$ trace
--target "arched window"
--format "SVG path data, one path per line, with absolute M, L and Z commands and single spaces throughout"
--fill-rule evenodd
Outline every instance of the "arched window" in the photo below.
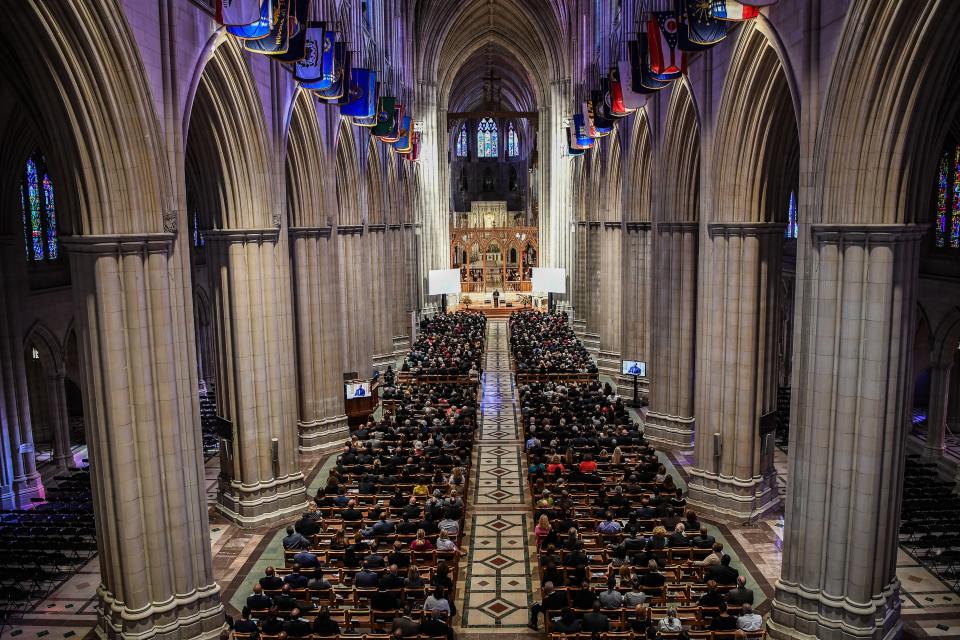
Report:
M 466 157 L 468 152 L 467 129 L 467 125 L 463 123 L 459 131 L 456 142 L 456 153 L 457 157 Z
M 509 157 L 515 157 L 519 156 L 519 149 L 518 138 L 512 122 L 511 122 L 508 127 L 507 148 Z
M 936 247 L 955 249 L 960 248 L 960 144 L 948 146 L 940 162 L 937 189 L 937 198 L 934 222 L 935 232 L 934 236 Z
M 197 212 L 195 211 L 193 215 L 193 221 L 192 219 L 193 227 L 192 231 L 193 233 L 193 246 L 199 248 L 205 246 L 205 238 L 199 226 L 199 217 Z
M 28 261 L 56 260 L 58 256 L 58 236 L 56 222 L 54 191 L 42 153 L 36 150 L 27 160 L 22 178 L 21 189 L 22 220 L 24 232 L 26 257 Z
M 795 192 L 790 193 L 788 205 L 788 219 L 785 233 L 785 237 L 789 239 L 797 239 L 799 234 L 797 215 L 797 204 Z
M 496 158 L 498 154 L 498 128 L 494 120 L 490 118 L 484 118 L 479 122 L 477 133 L 477 153 L 479 158 Z

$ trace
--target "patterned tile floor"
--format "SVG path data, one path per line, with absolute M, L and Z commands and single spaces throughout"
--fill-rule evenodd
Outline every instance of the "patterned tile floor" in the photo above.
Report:
M 524 636 L 533 586 L 535 556 L 532 544 L 529 502 L 525 488 L 524 470 L 515 383 L 510 367 L 506 321 L 492 320 L 488 321 L 484 374 L 482 380 L 481 423 L 474 449 L 474 479 L 463 544 L 469 553 L 458 584 L 460 618 L 458 628 L 469 636 L 482 635 L 482 629 L 500 630 L 505 628 Z

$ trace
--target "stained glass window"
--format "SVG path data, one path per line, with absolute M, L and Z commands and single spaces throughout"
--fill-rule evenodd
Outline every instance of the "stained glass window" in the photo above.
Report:
M 941 158 L 937 179 L 936 206 L 934 225 L 934 239 L 936 247 L 955 249 L 960 248 L 960 145 L 951 145 Z
M 199 218 L 197 212 L 194 212 L 193 217 L 192 223 L 193 229 L 193 243 L 194 247 L 201 247 L 205 246 L 205 239 L 203 234 L 200 230 L 199 225 Z
M 519 156 L 519 149 L 518 138 L 512 122 L 509 125 L 508 130 L 507 145 L 509 157 L 515 157 Z
M 785 232 L 785 238 L 794 239 L 798 238 L 799 230 L 797 216 L 797 204 L 795 192 L 791 192 L 788 205 L 788 220 Z
M 494 120 L 490 118 L 484 118 L 479 122 L 477 133 L 477 153 L 479 158 L 496 158 L 498 154 L 498 128 Z
M 54 260 L 58 258 L 58 237 L 53 184 L 48 174 L 43 154 L 36 152 L 27 159 L 21 186 L 21 202 L 26 258 L 33 261 Z
M 459 157 L 466 157 L 468 149 L 467 132 L 467 127 L 465 123 L 460 128 L 456 143 L 456 155 Z

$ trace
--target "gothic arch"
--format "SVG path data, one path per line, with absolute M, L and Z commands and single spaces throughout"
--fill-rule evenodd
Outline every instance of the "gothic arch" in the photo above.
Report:
M 362 225 L 363 217 L 362 203 L 360 189 L 362 184 L 352 127 L 344 121 L 339 126 L 336 144 L 336 188 L 339 217 L 338 224 L 343 225 Z
M 931 335 L 932 339 L 931 362 L 940 365 L 948 365 L 953 362 L 960 340 L 960 307 L 954 307 L 932 330 Z
M 815 176 L 811 216 L 821 223 L 898 224 L 926 221 L 931 181 L 946 133 L 945 123 L 952 123 L 960 110 L 960 85 L 953 70 L 960 68 L 960 48 L 955 46 L 956 33 L 960 27 L 960 4 L 946 0 L 927 2 L 880 2 L 857 0 L 852 3 L 837 41 L 842 43 L 825 93 L 824 116 L 814 151 L 813 165 L 822 168 Z
M 624 218 L 622 206 L 624 189 L 621 172 L 622 155 L 620 137 L 616 129 L 609 137 L 605 155 L 603 178 L 600 187 L 601 200 L 603 211 L 602 216 L 604 221 L 615 222 L 621 222 Z
M 275 192 L 272 185 L 265 120 L 259 96 L 249 69 L 238 44 L 232 40 L 223 38 L 217 42 L 211 56 L 203 65 L 192 104 L 188 107 L 187 120 L 186 166 L 187 194 L 190 209 L 198 211 L 204 228 L 221 229 L 262 229 L 277 226 L 272 210 Z
M 367 163 L 365 174 L 366 192 L 367 197 L 366 218 L 367 223 L 376 225 L 385 224 L 385 191 L 382 176 L 382 168 L 383 162 L 380 151 L 381 143 L 371 136 L 368 146 Z M 388 150 L 387 157 L 391 155 Z
M 332 213 L 336 208 L 328 165 L 325 159 L 325 148 L 314 102 L 306 90 L 298 90 L 294 100 L 287 137 L 287 151 L 285 160 L 288 219 L 290 228 L 314 228 L 330 226 Z
M 65 367 L 63 359 L 63 348 L 52 331 L 42 322 L 38 320 L 31 327 L 24 340 L 24 349 L 28 349 L 32 346 L 39 350 L 41 364 L 45 372 L 49 375 L 55 374 L 59 376 L 65 375 Z
M 629 150 L 627 155 L 622 208 L 624 221 L 651 221 L 651 192 L 652 186 L 651 139 L 649 119 L 645 107 L 637 111 L 633 118 Z
M 796 192 L 799 180 L 799 130 L 795 108 L 796 102 L 781 53 L 762 29 L 748 23 L 742 28 L 724 84 L 714 137 L 713 202 L 722 203 L 726 210 L 714 211 L 712 217 L 715 221 L 732 222 L 766 222 L 785 221 L 790 194 Z
M 139 53 L 119 2 L 74 3 L 27 0 L 10 4 L 0 29 L 0 57 L 9 62 L 0 90 L 30 124 L 36 143 L 46 153 L 51 176 L 57 185 L 58 212 L 62 210 L 61 229 L 65 234 L 122 234 L 164 231 L 166 213 L 173 210 L 174 198 L 159 125 Z M 169 217 L 166 225 L 176 224 Z
M 700 128 L 697 108 L 688 81 L 684 78 L 673 83 L 660 153 L 662 157 L 660 162 L 661 172 L 659 183 L 663 188 L 657 218 L 664 221 L 689 222 L 699 222 L 700 160 Z

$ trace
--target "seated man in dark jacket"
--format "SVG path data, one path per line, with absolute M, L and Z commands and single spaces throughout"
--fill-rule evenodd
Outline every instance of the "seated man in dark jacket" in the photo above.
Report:
M 303 638 L 311 635 L 311 626 L 308 621 L 300 617 L 300 609 L 294 608 L 291 612 L 289 620 L 283 625 L 283 629 L 286 633 L 288 638 Z
M 599 633 L 608 632 L 610 628 L 609 618 L 600 611 L 601 606 L 599 600 L 593 603 L 592 611 L 583 616 L 582 632 Z
M 708 581 L 713 580 L 719 585 L 732 585 L 736 584 L 739 573 L 737 569 L 730 566 L 731 559 L 729 555 L 725 554 L 721 558 L 721 564 L 710 567 L 705 573 L 703 578 Z
M 449 640 L 453 640 L 454 635 L 452 629 L 445 621 L 441 619 L 443 612 L 439 610 L 433 610 L 431 615 L 422 621 L 420 627 L 420 635 L 432 638 L 445 637 Z

